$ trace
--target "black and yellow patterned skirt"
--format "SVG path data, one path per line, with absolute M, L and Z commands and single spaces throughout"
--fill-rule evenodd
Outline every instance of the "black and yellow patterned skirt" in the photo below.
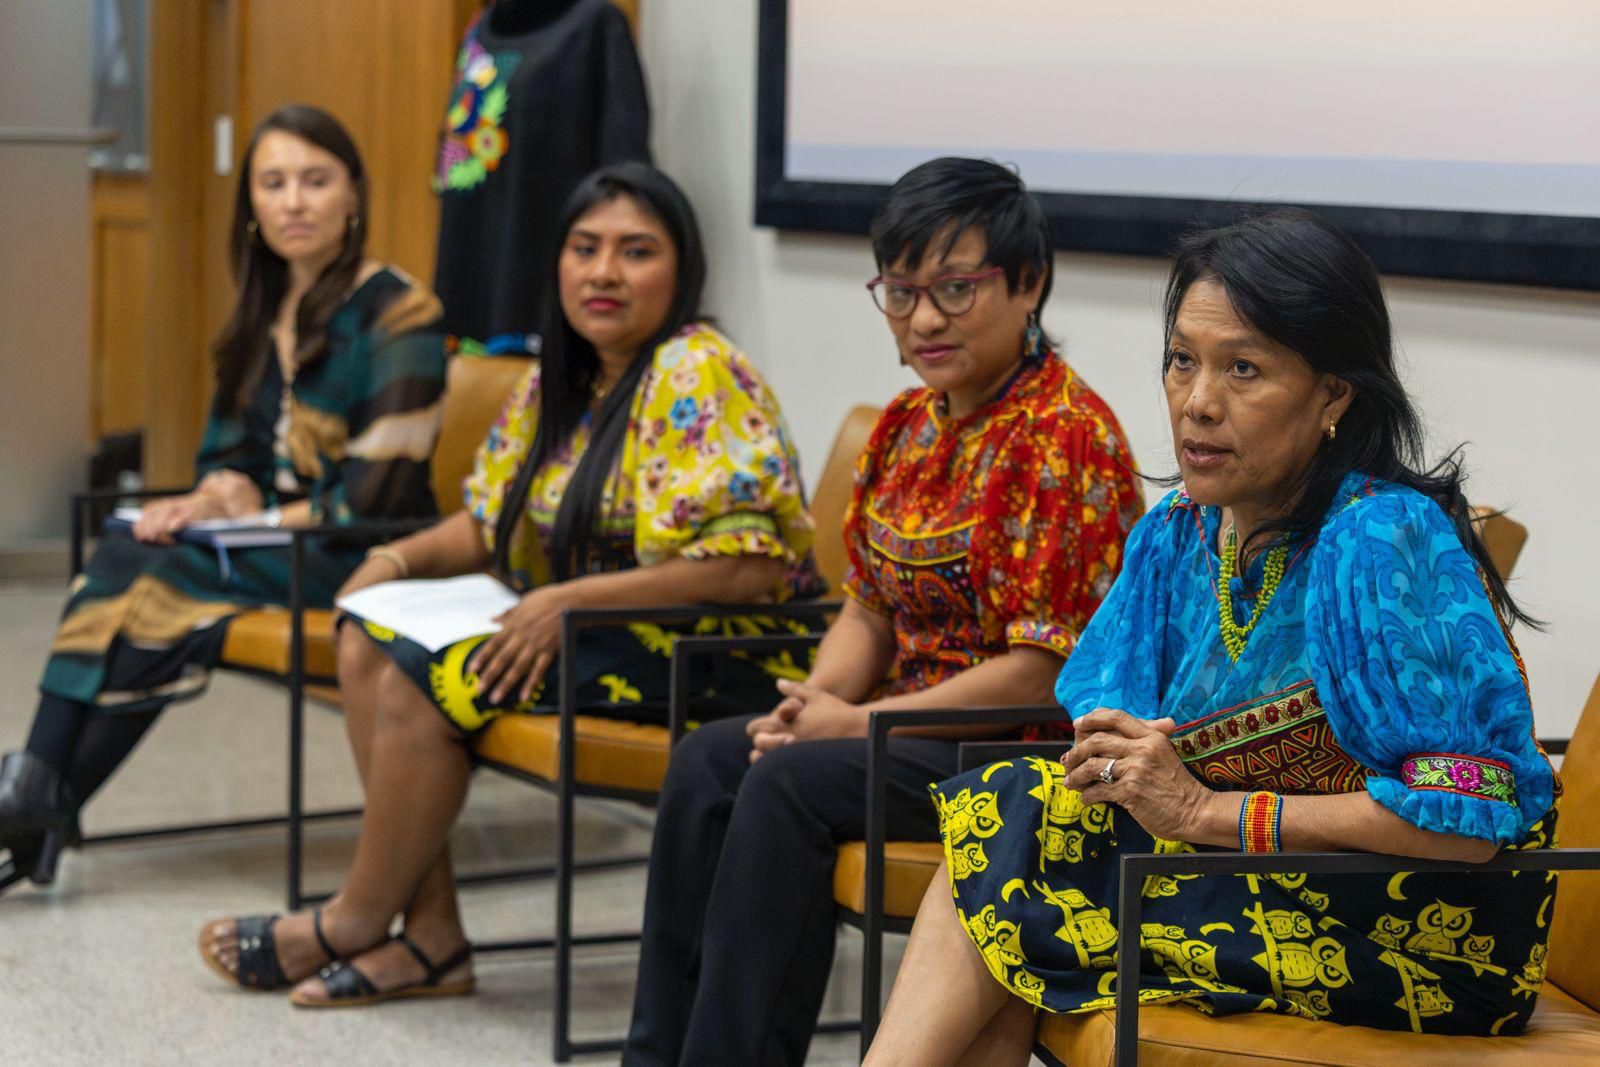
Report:
M 1143 888 L 1140 1002 L 1183 1002 L 1212 1016 L 1264 1010 L 1387 1029 L 1449 1034 L 1516 1034 L 1524 1028 L 1542 986 L 1556 875 L 1492 873 L 1472 875 L 1318 876 L 1166 876 L 1149 878 Z M 1062 764 L 1033 758 L 996 763 L 933 786 L 957 912 L 996 981 L 1034 1006 L 1059 1014 L 1105 1009 L 1115 1005 L 1119 859 L 1122 854 L 1196 851 L 1190 845 L 1155 839 L 1118 806 L 1082 804 L 1081 794 L 1065 786 Z M 1554 810 L 1521 847 L 1554 847 Z
M 586 629 L 580 635 L 574 664 L 554 663 L 529 700 L 495 706 L 478 688 L 478 677 L 467 668 L 473 654 L 488 637 L 469 638 L 433 652 L 407 638 L 353 615 L 345 623 L 359 626 L 456 727 L 468 734 L 478 733 L 503 713 L 555 713 L 563 669 L 575 672 L 577 709 L 580 713 L 639 722 L 667 723 L 671 650 L 678 635 L 757 636 L 778 633 L 807 633 L 804 624 L 771 616 L 708 617 L 678 629 L 646 624 Z M 805 679 L 810 660 L 786 652 L 760 656 L 736 654 L 715 658 L 695 674 L 695 686 L 690 695 L 697 715 L 712 717 L 769 710 L 781 698 L 774 685 L 779 678 Z

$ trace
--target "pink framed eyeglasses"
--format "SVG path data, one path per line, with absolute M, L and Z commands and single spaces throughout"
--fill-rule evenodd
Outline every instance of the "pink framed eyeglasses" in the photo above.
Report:
M 905 319 L 912 315 L 922 294 L 926 293 L 936 308 L 946 316 L 955 317 L 970 311 L 974 304 L 979 283 L 987 279 L 1004 273 L 1004 268 L 996 267 L 978 273 L 944 275 L 925 285 L 917 285 L 880 275 L 865 284 L 880 312 L 893 319 Z

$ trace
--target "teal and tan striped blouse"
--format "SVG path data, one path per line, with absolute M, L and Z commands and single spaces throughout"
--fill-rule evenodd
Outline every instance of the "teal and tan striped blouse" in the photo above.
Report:
M 326 354 L 284 382 L 277 359 L 267 358 L 262 379 L 243 412 L 225 415 L 212 411 L 197 459 L 197 477 L 226 467 L 251 477 L 270 506 L 308 497 L 316 520 L 342 523 L 360 519 L 429 516 L 436 510 L 429 486 L 429 459 L 437 436 L 445 376 L 445 341 L 438 327 L 441 305 L 432 293 L 392 267 L 384 267 L 360 284 L 328 323 Z

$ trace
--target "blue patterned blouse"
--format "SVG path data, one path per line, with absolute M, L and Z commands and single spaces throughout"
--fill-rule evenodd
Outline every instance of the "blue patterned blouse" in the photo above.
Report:
M 1422 829 L 1517 844 L 1553 804 L 1556 776 L 1533 736 L 1533 715 L 1520 660 L 1493 607 L 1474 561 L 1441 508 L 1413 490 L 1354 473 L 1344 482 L 1316 540 L 1292 548 L 1285 576 L 1236 663 L 1231 662 L 1220 636 L 1217 594 L 1219 508 L 1197 506 L 1181 492 L 1171 493 L 1132 530 L 1121 575 L 1059 675 L 1055 696 L 1072 718 L 1105 706 L 1148 719 L 1170 716 L 1180 725 L 1172 739 L 1192 772 L 1217 788 L 1263 788 L 1282 793 L 1323 794 L 1364 789 L 1383 806 Z M 1254 608 L 1246 593 L 1260 585 L 1263 552 L 1231 589 L 1240 625 Z

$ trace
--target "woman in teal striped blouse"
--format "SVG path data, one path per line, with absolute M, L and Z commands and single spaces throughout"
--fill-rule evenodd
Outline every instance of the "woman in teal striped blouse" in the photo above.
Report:
M 0 761 L 0 890 L 25 876 L 42 885 L 51 881 L 59 851 L 77 838 L 77 811 L 120 764 L 167 703 L 200 695 L 220 657 L 230 618 L 244 611 L 287 601 L 288 550 L 282 546 L 230 549 L 225 563 L 213 548 L 176 539 L 194 521 L 262 515 L 263 525 L 297 526 L 433 514 L 427 468 L 437 432 L 445 359 L 437 298 L 401 273 L 364 256 L 367 183 L 355 144 L 334 118 L 314 108 L 290 105 L 270 115 L 256 131 L 241 166 L 232 239 L 239 286 L 238 304 L 216 345 L 216 386 L 192 492 L 150 503 L 130 530 L 103 538 L 85 573 L 75 581 L 40 684 L 41 700 L 26 747 Z M 305 602 L 324 607 L 362 558 L 356 548 L 315 544 L 306 551 Z

